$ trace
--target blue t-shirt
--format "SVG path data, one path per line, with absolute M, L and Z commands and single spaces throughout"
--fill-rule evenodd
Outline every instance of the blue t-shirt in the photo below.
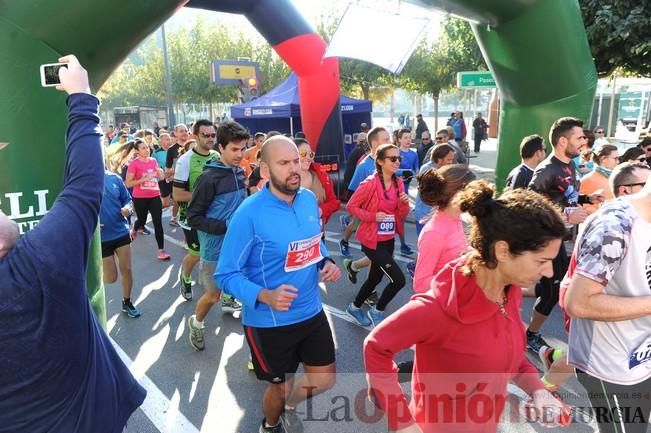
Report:
M 277 197 L 270 191 L 268 182 L 261 191 L 246 199 L 233 214 L 221 249 L 230 253 L 220 255 L 215 276 L 217 286 L 243 303 L 242 323 L 247 326 L 265 328 L 289 325 L 310 319 L 323 310 L 318 283 L 318 268 L 323 258 L 328 256 L 328 251 L 321 237 L 322 233 L 319 218 L 319 207 L 315 196 L 310 190 L 302 188 L 298 191 L 291 205 Z M 273 290 L 284 284 L 291 285 L 298 289 L 298 296 L 293 301 L 288 311 L 277 311 L 256 299 L 263 288 Z
M 101 205 L 100 214 L 101 240 L 104 242 L 115 240 L 125 236 L 129 234 L 129 222 L 121 213 L 121 209 L 131 202 L 131 197 L 120 176 L 105 170 L 104 179 L 104 192 Z
M 356 168 L 352 178 L 348 186 L 348 190 L 352 191 L 356 191 L 359 186 L 359 184 L 369 176 L 375 173 L 376 169 L 375 164 L 375 159 L 368 154 Z
M 418 174 L 419 162 L 417 153 L 413 150 L 409 149 L 405 151 L 400 148 L 400 155 L 402 156 L 402 160 L 399 168 L 401 171 L 406 170 L 410 170 L 414 177 Z M 405 181 L 405 192 L 409 192 L 408 191 L 409 182 Z
M 167 152 L 167 150 L 162 150 L 164 149 L 160 148 L 156 150 L 155 150 L 152 156 L 155 158 L 158 164 L 159 168 L 165 170 L 166 166 Z
M 50 210 L 33 229 L 26 233 L 0 261 L 0 432 L 101 433 L 121 433 L 129 417 L 144 400 L 146 393 L 123 363 L 106 334 L 97 321 L 88 299 L 86 288 L 86 272 L 91 241 L 97 225 L 103 188 L 102 132 L 99 126 L 99 100 L 91 95 L 80 93 L 68 96 L 67 157 L 63 189 Z

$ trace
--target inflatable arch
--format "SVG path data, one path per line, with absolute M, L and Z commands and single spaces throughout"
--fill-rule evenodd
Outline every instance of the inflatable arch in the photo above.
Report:
M 0 77 L 0 143 L 8 143 L 0 151 L 0 209 L 20 224 L 22 231 L 30 230 L 51 206 L 60 190 L 63 170 L 66 117 L 63 93 L 40 87 L 39 64 L 54 62 L 62 54 L 75 53 L 88 71 L 95 92 L 133 48 L 181 7 L 186 6 L 216 11 L 244 14 L 298 75 L 303 127 L 308 139 L 320 154 L 342 152 L 338 64 L 336 59 L 321 59 L 327 45 L 311 28 L 289 0 L 184 0 L 85 0 L 36 2 L 0 0 L 0 52 L 4 53 Z M 551 123 L 560 116 L 569 115 L 585 118 L 591 109 L 596 87 L 596 76 L 577 0 L 410 0 L 415 3 L 449 12 L 470 21 L 485 58 L 496 79 L 502 100 L 497 175 L 498 184 L 519 161 L 518 148 L 521 137 L 534 133 L 546 136 Z M 101 320 L 105 320 L 99 237 L 95 235 L 88 272 L 89 297 Z

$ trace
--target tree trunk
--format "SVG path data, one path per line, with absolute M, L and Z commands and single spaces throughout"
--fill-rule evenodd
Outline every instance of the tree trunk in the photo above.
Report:
M 363 99 L 368 100 L 370 99 L 370 86 L 369 84 L 362 83 L 360 86 L 362 90 L 363 95 Z
M 433 93 L 432 98 L 433 98 L 434 106 L 434 135 L 439 129 L 438 121 L 439 115 L 439 94 L 437 93 Z

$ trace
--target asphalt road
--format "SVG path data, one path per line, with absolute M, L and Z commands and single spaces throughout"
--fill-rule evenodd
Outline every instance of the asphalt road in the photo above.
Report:
M 161 262 L 155 258 L 156 247 L 153 235 L 139 237 L 132 245 L 134 280 L 133 301 L 142 312 L 141 318 L 133 319 L 120 312 L 121 291 L 119 283 L 106 286 L 107 308 L 109 320 L 108 330 L 124 360 L 148 391 L 148 396 L 142 407 L 132 417 L 127 427 L 129 433 L 162 432 L 194 433 L 199 432 L 256 433 L 262 418 L 261 397 L 264 387 L 247 368 L 248 351 L 239 319 L 230 315 L 223 315 L 217 305 L 206 318 L 206 349 L 202 352 L 195 352 L 188 342 L 187 318 L 194 312 L 195 302 L 186 302 L 179 296 L 179 281 L 180 265 L 184 255 L 182 230 L 169 226 L 165 216 L 166 249 L 172 256 L 171 261 Z M 358 285 L 354 286 L 344 276 L 339 282 L 322 285 L 322 299 L 333 331 L 336 347 L 338 379 L 334 390 L 316 398 L 311 407 L 299 406 L 307 432 L 387 432 L 385 421 L 373 419 L 374 411 L 364 400 L 365 386 L 361 348 L 368 331 L 354 324 L 343 312 L 366 275 L 362 271 Z M 556 309 L 543 328 L 544 337 L 554 345 L 565 346 L 567 340 L 560 311 Z M 523 421 L 515 408 L 506 421 L 500 424 L 499 431 L 513 432 L 550 431 L 538 425 Z M 327 246 L 334 259 L 340 264 L 342 258 L 337 244 L 341 230 L 337 214 L 327 226 Z M 577 410 L 574 424 L 562 430 L 569 432 L 596 432 L 594 421 L 582 410 Z M 561 392 L 563 399 L 583 408 L 588 405 L 579 395 L 582 389 L 573 378 Z M 410 281 L 387 308 L 388 315 L 406 302 L 413 292 Z M 525 298 L 522 310 L 522 320 L 527 323 L 534 300 Z M 415 248 L 416 238 L 414 225 L 409 222 L 406 226 L 408 244 Z M 525 396 L 513 385 L 509 390 L 514 401 L 521 405 Z M 202 293 L 201 285 L 194 285 L 195 301 Z M 534 354 L 529 354 L 532 362 L 541 368 L 540 362 Z M 353 256 L 360 257 L 359 245 L 354 243 Z M 405 274 L 406 259 L 398 257 Z M 407 351 L 398 359 L 409 359 L 412 355 Z

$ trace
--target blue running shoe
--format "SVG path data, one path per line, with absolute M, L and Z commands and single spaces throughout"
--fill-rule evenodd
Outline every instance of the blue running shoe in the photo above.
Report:
M 341 255 L 346 257 L 350 257 L 349 244 L 348 242 L 343 239 L 341 239 L 339 243 Z
M 414 279 L 416 265 L 417 264 L 413 261 L 407 263 L 406 267 L 412 280 Z
M 122 303 L 122 312 L 126 313 L 129 317 L 134 318 L 140 317 L 141 315 L 140 311 L 132 304 L 131 300 L 126 300 L 128 301 L 123 300 Z
M 346 308 L 346 312 L 361 326 L 366 327 L 370 326 L 372 323 L 367 316 L 362 308 L 356 308 L 352 302 Z
M 339 219 L 341 226 L 342 224 L 342 229 L 345 230 L 350 223 L 350 219 L 348 215 L 346 214 L 339 216 Z
M 406 244 L 402 244 L 400 250 L 400 254 L 404 256 L 410 256 L 414 254 L 414 251 Z
M 380 323 L 384 318 L 384 311 L 380 311 L 375 308 L 377 307 L 373 307 L 368 310 L 367 314 L 370 321 L 374 327 L 378 326 Z

